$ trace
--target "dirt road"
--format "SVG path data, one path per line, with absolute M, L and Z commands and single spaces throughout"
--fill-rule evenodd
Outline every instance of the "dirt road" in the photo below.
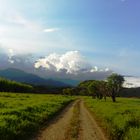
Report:
M 72 103 L 63 110 L 60 115 L 59 115 L 50 123 L 48 127 L 44 128 L 46 129 L 42 131 L 41 132 L 36 139 L 37 140 L 107 140 L 104 135 L 100 128 L 97 124 L 93 117 L 86 108 L 82 100 L 78 100 Z

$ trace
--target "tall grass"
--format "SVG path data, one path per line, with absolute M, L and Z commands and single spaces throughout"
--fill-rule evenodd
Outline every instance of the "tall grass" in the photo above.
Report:
M 140 140 L 140 99 L 138 99 L 118 98 L 116 103 L 112 103 L 108 98 L 108 101 L 107 102 L 103 101 L 98 101 L 95 99 L 90 98 L 86 97 L 88 98 L 84 98 L 87 106 L 94 114 L 95 115 L 97 120 L 101 122 L 100 123 L 106 130 L 111 140 Z
M 73 97 L 68 97 L 57 95 L 43 95 L 23 94 L 14 94 L 4 93 L 0 93 L 0 140 L 22 140 L 28 139 L 31 134 L 39 129 L 41 125 L 52 117 L 61 109 L 72 100 L 73 100 Z

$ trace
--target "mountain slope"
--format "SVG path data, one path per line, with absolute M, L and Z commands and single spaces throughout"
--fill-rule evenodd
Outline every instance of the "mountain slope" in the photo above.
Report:
M 57 79 L 57 78 L 53 80 L 55 80 L 65 83 L 69 85 L 76 86 L 82 81 L 78 80 L 68 79 L 61 79 L 59 78 Z
M 20 82 L 31 84 L 38 85 L 43 85 L 57 87 L 65 87 L 69 85 L 62 82 L 57 81 L 50 79 L 44 79 L 34 74 L 27 73 L 21 70 L 12 68 L 7 68 L 9 69 L 1 70 L 0 71 L 0 77 L 3 77 L 8 79 L 13 80 Z

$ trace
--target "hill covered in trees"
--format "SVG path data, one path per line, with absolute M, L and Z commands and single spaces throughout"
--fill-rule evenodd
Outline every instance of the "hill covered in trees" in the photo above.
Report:
M 34 88 L 30 85 L 25 84 L 14 81 L 9 80 L 4 78 L 0 78 L 0 92 L 18 92 L 22 93 L 27 92 L 32 92 Z

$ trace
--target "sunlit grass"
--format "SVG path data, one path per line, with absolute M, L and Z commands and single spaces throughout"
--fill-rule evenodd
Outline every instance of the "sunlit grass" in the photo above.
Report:
M 59 95 L 44 95 L 26 94 L 0 93 L 0 139 L 3 140 L 7 140 L 26 139 L 34 132 L 38 130 L 43 123 L 52 117 L 61 109 L 72 100 L 73 100 L 73 97 L 67 97 Z
M 101 122 L 99 123 L 105 128 L 108 133 L 109 137 L 113 140 L 140 140 L 140 99 L 124 98 L 118 98 L 116 103 L 111 102 L 111 101 L 109 98 L 106 102 L 102 100 L 103 101 L 98 101 L 89 97 L 85 98 L 84 98 L 87 106 L 95 115 L 97 120 Z

